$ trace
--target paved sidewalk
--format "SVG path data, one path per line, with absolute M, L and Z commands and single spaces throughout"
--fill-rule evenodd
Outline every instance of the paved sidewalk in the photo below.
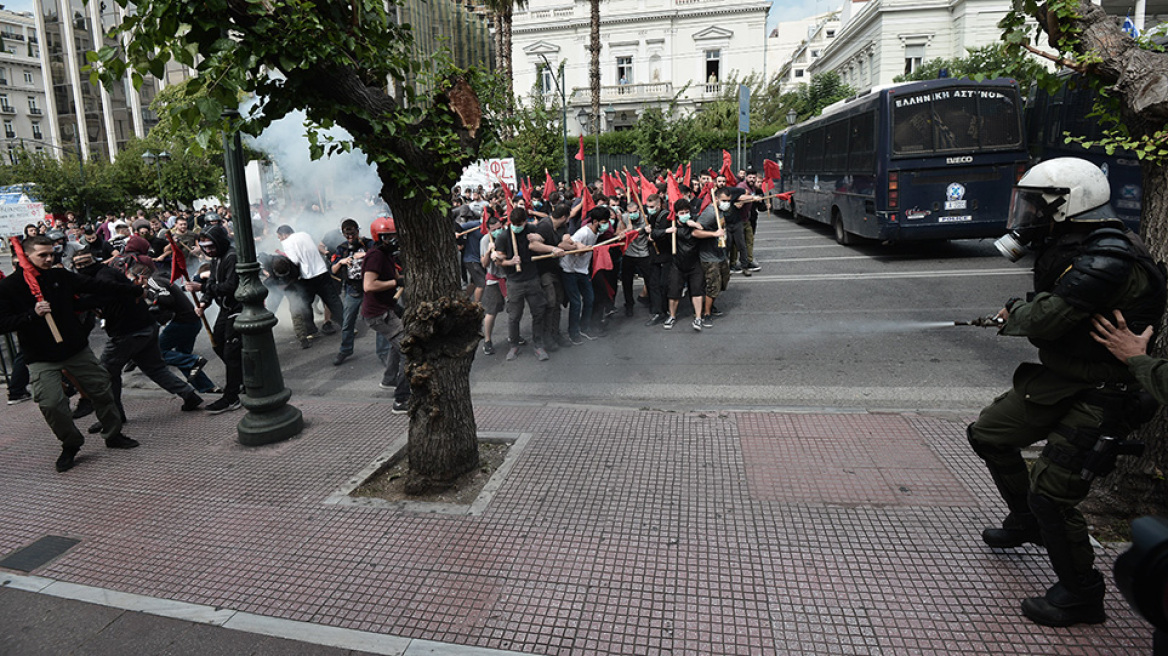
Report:
M 27 573 L 0 570 L 0 580 L 28 589 L 42 585 L 47 594 L 0 589 L 0 605 L 11 618 L 0 631 L 0 654 L 7 644 L 36 644 L 93 615 L 92 632 L 73 644 L 72 653 L 115 653 L 88 648 L 113 635 L 170 638 L 166 653 L 216 653 L 216 646 L 239 640 L 239 653 L 469 653 L 460 645 L 535 654 L 1149 654 L 1151 629 L 1109 588 L 1106 624 L 1060 630 L 1037 627 L 1019 616 L 1018 602 L 1052 583 L 1045 556 L 1037 547 L 995 552 L 981 545 L 979 531 L 1003 514 L 981 462 L 968 450 L 961 421 L 914 414 L 677 413 L 572 406 L 476 405 L 479 431 L 531 435 L 505 483 L 481 515 L 430 514 L 325 502 L 402 435 L 407 425 L 376 392 L 361 401 L 294 398 L 309 423 L 301 437 L 276 445 L 245 450 L 233 441 L 239 412 L 216 416 L 177 412 L 178 403 L 156 391 L 127 392 L 128 434 L 144 443 L 133 451 L 110 451 L 91 438 L 70 473 L 52 471 L 58 448 L 32 403 L 0 410 L 0 558 L 51 534 L 80 540 L 61 556 Z M 234 636 L 228 615 L 246 628 L 276 617 L 300 643 L 269 643 L 270 637 Z M 145 596 L 164 608 L 211 613 L 193 623 L 131 611 Z M 91 594 L 132 601 L 96 609 L 51 595 L 53 589 Z M 368 647 L 336 640 L 336 636 L 385 638 Z M 1117 550 L 1103 548 L 1099 565 L 1109 572 Z

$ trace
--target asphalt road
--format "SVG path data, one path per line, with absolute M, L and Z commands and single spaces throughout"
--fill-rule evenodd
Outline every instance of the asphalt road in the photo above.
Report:
M 1036 355 L 1026 340 L 998 337 L 994 330 L 950 325 L 996 311 L 1007 298 L 1028 291 L 1029 273 L 999 256 L 990 239 L 889 246 L 874 244 L 849 247 L 837 245 L 827 227 L 811 223 L 796 225 L 784 216 L 762 218 L 754 252 L 762 270 L 749 279 L 736 274 L 718 304 L 727 314 L 699 334 L 688 326 L 692 317 L 684 305 L 676 328 L 644 327 L 649 311 L 639 305 L 633 318 L 624 318 L 622 302 L 607 337 L 553 353 L 548 362 L 538 362 L 528 345 L 515 362 L 505 362 L 506 320 L 502 314 L 494 332 L 498 354 L 486 357 L 479 349 L 471 374 L 473 395 L 490 402 L 599 404 L 679 410 L 712 410 L 749 407 L 820 410 L 974 412 L 1007 388 L 1016 363 Z M 390 394 L 377 388 L 381 366 L 373 354 L 373 333 L 362 328 L 356 344 L 357 356 L 338 367 L 331 366 L 340 338 L 327 336 L 307 351 L 296 346 L 285 304 L 276 312 L 280 322 L 275 331 L 286 384 L 299 397 L 379 398 Z M 127 387 L 153 387 L 139 374 L 126 375 Z M 222 365 L 213 358 L 208 373 L 222 383 Z M 204 336 L 196 349 L 211 356 Z M 100 353 L 100 336 L 93 343 Z

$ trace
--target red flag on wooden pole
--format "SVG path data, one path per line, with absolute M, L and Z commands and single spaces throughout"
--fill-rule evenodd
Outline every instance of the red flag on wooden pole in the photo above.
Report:
M 545 180 L 543 194 L 546 201 L 549 198 L 551 193 L 557 190 L 557 184 L 548 171 L 545 168 Z
M 602 174 L 603 192 L 606 196 L 615 197 L 617 193 L 616 186 L 613 177 L 605 171 Z
M 580 216 L 582 224 L 587 222 L 587 215 L 590 211 L 592 209 L 596 207 L 595 203 L 592 197 L 592 193 L 586 187 L 581 196 L 582 200 L 581 207 Z
M 579 147 L 578 152 L 575 156 L 575 159 L 579 161 L 584 161 L 584 142 L 583 135 L 579 135 Z
M 676 179 L 672 172 L 669 172 L 666 183 L 667 187 L 667 192 L 669 203 L 669 207 L 671 211 L 675 204 L 682 196 Z
M 781 169 L 777 163 L 768 159 L 764 159 L 764 178 L 775 180 L 781 179 Z
M 642 173 L 639 167 L 636 167 L 636 170 L 641 179 L 641 197 L 643 201 L 648 196 L 657 193 L 657 188 L 655 184 L 649 181 L 647 177 Z
M 692 171 L 691 162 L 686 162 L 685 176 L 682 182 L 686 185 L 692 185 Z
M 626 183 L 626 189 L 630 197 L 637 199 L 638 204 L 642 203 L 644 199 L 641 197 L 639 185 L 636 182 L 631 172 L 625 169 Z

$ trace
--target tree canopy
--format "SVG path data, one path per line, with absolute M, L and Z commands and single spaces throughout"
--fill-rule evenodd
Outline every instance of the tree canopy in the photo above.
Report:
M 1028 91 L 1032 83 L 1039 79 L 1046 70 L 1045 66 L 1031 53 L 1011 54 L 1004 43 L 998 42 L 974 48 L 967 48 L 967 55 L 963 57 L 949 58 L 939 58 L 925 61 L 910 74 L 899 75 L 894 78 L 894 82 L 921 81 L 939 78 L 942 69 L 952 78 L 968 78 L 979 80 L 998 78 L 1011 78 L 1017 80 L 1024 95 Z

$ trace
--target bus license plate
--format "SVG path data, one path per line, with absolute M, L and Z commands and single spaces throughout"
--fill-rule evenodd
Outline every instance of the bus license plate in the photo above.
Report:
M 938 223 L 959 222 L 967 222 L 972 221 L 972 215 L 959 215 L 955 216 L 944 216 L 938 217 Z
M 963 199 L 964 200 L 950 200 L 945 202 L 944 206 L 946 210 L 961 209 L 966 209 L 967 205 L 967 201 Z

